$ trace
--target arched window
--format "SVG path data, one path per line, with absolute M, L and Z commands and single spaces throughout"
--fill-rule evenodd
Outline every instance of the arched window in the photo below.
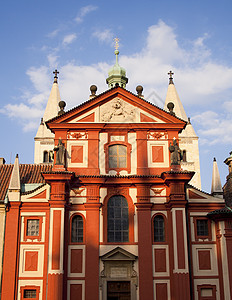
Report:
M 129 240 L 129 221 L 128 204 L 126 198 L 122 196 L 118 195 L 110 198 L 108 202 L 107 209 L 107 238 L 108 242 L 128 242 Z
M 52 150 L 50 151 L 49 152 L 49 162 L 53 162 L 54 158 L 53 160 L 54 157 L 54 154 Z
M 48 153 L 49 152 L 45 151 L 43 153 L 43 162 L 45 163 L 49 161 L 49 158 Z
M 83 241 L 83 220 L 82 216 L 78 215 L 75 215 L 72 219 L 71 237 L 71 242 L 78 243 L 82 243 Z
M 163 216 L 159 215 L 158 215 L 153 218 L 154 233 L 154 242 L 164 242 L 165 240 L 165 227 L 164 220 Z
M 183 150 L 183 159 L 182 157 L 183 162 L 187 162 L 186 150 Z
M 117 144 L 115 145 L 109 146 L 109 167 L 110 169 L 115 168 L 127 168 L 127 147 L 123 145 Z

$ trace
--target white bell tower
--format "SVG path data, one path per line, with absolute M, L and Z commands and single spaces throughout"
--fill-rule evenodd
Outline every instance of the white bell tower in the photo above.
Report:
M 58 82 L 58 76 L 56 76 L 60 73 L 56 70 L 52 73 L 56 74 L 54 76 L 54 80 L 50 95 L 47 104 L 44 114 L 43 118 L 41 118 L 41 122 L 38 129 L 37 133 L 34 139 L 35 143 L 34 154 L 34 164 L 48 163 L 52 163 L 53 161 L 54 138 L 54 134 L 47 128 L 45 122 L 50 119 L 53 118 L 58 115 L 58 113 L 59 109 L 58 104 L 61 100 L 59 91 Z

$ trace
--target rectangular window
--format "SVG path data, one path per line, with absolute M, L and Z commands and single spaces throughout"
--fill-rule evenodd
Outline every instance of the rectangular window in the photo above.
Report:
M 26 241 L 28 239 L 32 240 L 33 239 L 40 241 L 42 236 L 42 223 L 43 217 L 39 216 L 25 216 L 24 219 L 24 241 Z
M 115 168 L 126 168 L 127 166 L 127 147 L 123 145 L 113 145 L 109 147 L 109 167 L 110 169 Z
M 200 219 L 198 220 L 197 221 L 197 236 L 199 237 L 203 236 L 201 237 L 205 237 L 209 235 L 208 222 L 208 220 L 206 219 Z
M 25 299 L 36 299 L 36 290 L 34 289 L 25 289 L 23 293 L 24 300 Z
M 36 237 L 34 236 L 39 236 L 39 219 L 28 219 L 27 222 L 27 228 L 26 235 L 29 236 Z

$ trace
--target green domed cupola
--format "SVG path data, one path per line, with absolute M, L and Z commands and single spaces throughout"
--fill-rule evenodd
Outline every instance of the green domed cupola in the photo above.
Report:
M 108 74 L 108 78 L 106 79 L 106 83 L 107 83 L 109 88 L 114 88 L 117 83 L 120 87 L 125 88 L 127 83 L 128 83 L 128 79 L 126 76 L 126 70 L 119 65 L 118 60 L 119 51 L 118 50 L 118 43 L 119 39 L 117 37 L 115 40 L 116 43 L 115 46 L 116 51 L 115 49 L 116 60 L 115 65 L 109 69 Z

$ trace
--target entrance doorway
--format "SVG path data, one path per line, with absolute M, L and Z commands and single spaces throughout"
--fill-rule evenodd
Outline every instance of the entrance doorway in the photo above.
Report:
M 131 300 L 131 296 L 130 281 L 108 281 L 107 284 L 107 300 Z

